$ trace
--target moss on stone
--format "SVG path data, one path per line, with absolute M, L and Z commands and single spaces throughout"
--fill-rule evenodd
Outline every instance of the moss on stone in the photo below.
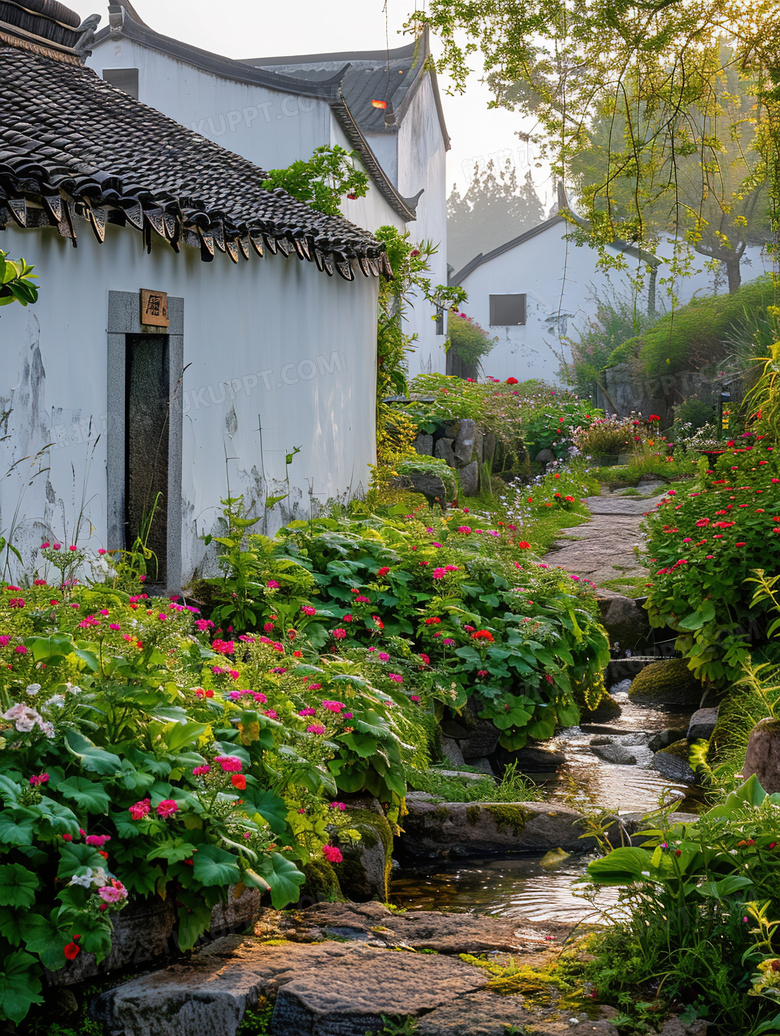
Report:
M 629 691 L 629 698 L 633 701 L 657 705 L 689 705 L 697 709 L 703 694 L 703 686 L 689 669 L 684 659 L 664 659 L 646 666 L 632 681 Z
M 324 860 L 313 860 L 303 865 L 302 870 L 306 878 L 306 883 L 302 886 L 299 900 L 302 904 L 317 902 L 336 902 L 344 899 L 336 872 L 331 864 Z
M 349 827 L 360 833 L 360 841 L 342 846 L 343 861 L 339 866 L 343 888 L 351 898 L 366 899 L 371 898 L 370 879 L 366 872 L 364 853 L 381 845 L 384 855 L 383 888 L 378 890 L 380 899 L 385 902 L 389 897 L 389 883 L 392 866 L 393 834 L 390 824 L 384 815 L 370 809 L 351 809 L 349 813 Z
M 686 762 L 689 762 L 690 752 L 690 745 L 687 739 L 681 739 L 660 750 L 657 754 L 663 754 L 676 757 Z
M 484 804 L 480 807 L 488 812 L 495 822 L 498 830 L 509 829 L 517 838 L 524 830 L 527 822 L 533 814 L 516 804 L 498 803 L 500 804 Z
M 479 821 L 481 814 L 481 806 L 469 806 L 466 811 L 467 822 L 472 826 L 476 825 Z

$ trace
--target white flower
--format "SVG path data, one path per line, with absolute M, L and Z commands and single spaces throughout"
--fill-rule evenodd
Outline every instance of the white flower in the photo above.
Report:
M 45 703 L 46 707 L 53 707 L 62 708 L 65 703 L 65 698 L 61 695 L 55 695 L 49 699 Z
M 76 694 L 81 693 L 81 688 L 75 685 L 70 682 L 66 683 L 66 689 L 69 693 Z
M 41 689 L 41 685 L 37 683 L 32 683 L 26 687 L 26 692 L 28 696 L 35 696 L 39 693 Z
M 41 730 L 47 738 L 52 739 L 55 735 L 55 730 L 54 725 L 50 722 L 42 722 L 38 725 L 40 725 Z
M 69 885 L 77 885 L 88 889 L 91 885 L 93 880 L 93 872 L 89 869 L 87 873 L 80 875 L 73 875 L 70 880 Z

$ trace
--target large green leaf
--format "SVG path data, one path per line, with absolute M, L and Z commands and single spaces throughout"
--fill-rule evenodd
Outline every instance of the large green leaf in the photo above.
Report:
M 72 777 L 60 783 L 58 791 L 66 797 L 73 800 L 80 808 L 94 814 L 107 814 L 110 806 L 110 795 L 99 785 L 85 777 Z
M 25 945 L 28 951 L 39 955 L 44 966 L 50 970 L 55 971 L 64 966 L 66 959 L 63 953 L 64 948 L 71 940 L 72 929 L 69 925 L 65 926 L 58 924 L 59 909 L 55 909 L 48 917 L 38 914 L 33 914 L 24 919 L 23 936 Z
M 194 722 L 172 723 L 164 730 L 162 738 L 169 752 L 175 754 L 184 748 L 192 745 L 197 742 L 204 732 L 208 729 L 208 725 Z
M 43 1003 L 43 999 L 40 994 L 41 984 L 37 971 L 38 962 L 35 957 L 25 951 L 19 950 L 7 956 L 4 961 L 3 970 L 0 974 L 0 1018 L 4 1017 L 17 1024 L 21 1022 L 27 1014 L 31 1006 Z
M 257 791 L 248 789 L 243 794 L 245 812 L 249 815 L 260 814 L 267 822 L 274 832 L 281 833 L 286 829 L 287 806 L 283 798 L 271 790 Z
M 228 886 L 240 880 L 240 870 L 237 858 L 233 855 L 213 845 L 203 845 L 194 856 L 194 876 L 204 887 L 221 886 Z
M 271 853 L 263 856 L 257 870 L 262 877 L 266 879 L 270 887 L 272 904 L 275 909 L 281 909 L 289 904 L 297 901 L 300 894 L 300 888 L 306 881 L 305 875 L 294 864 L 279 853 Z
M 41 801 L 36 807 L 43 819 L 48 822 L 55 833 L 69 833 L 75 836 L 79 829 L 79 822 L 74 812 L 68 807 L 44 795 Z
M 26 916 L 26 912 L 8 907 L 0 907 L 0 936 L 13 946 L 19 946 L 22 939 L 22 924 Z
M 59 633 L 48 637 L 38 636 L 31 636 L 24 638 L 24 644 L 31 652 L 35 662 L 45 662 L 49 665 L 55 664 L 74 651 L 74 644 L 70 636 L 66 634 Z
M 65 842 L 60 847 L 60 861 L 57 874 L 58 878 L 69 880 L 74 874 L 84 871 L 89 868 L 93 870 L 104 866 L 106 861 L 99 854 L 97 849 L 82 842 Z
M 0 905 L 27 908 L 31 907 L 35 901 L 39 881 L 36 874 L 20 864 L 14 863 L 0 866 Z
M 591 862 L 587 867 L 587 878 L 595 884 L 610 885 L 620 885 L 649 879 L 653 871 L 651 863 L 652 855 L 649 851 L 638 847 L 620 847 L 610 852 L 607 856 Z
M 71 728 L 65 731 L 65 743 L 68 750 L 80 759 L 84 769 L 102 774 L 113 774 L 122 770 L 122 763 L 119 757 L 99 747 L 79 732 Z
M 27 810 L 16 810 L 13 814 L 8 811 L 0 814 L 0 853 L 4 846 L 28 846 L 32 845 L 35 829 L 35 817 Z

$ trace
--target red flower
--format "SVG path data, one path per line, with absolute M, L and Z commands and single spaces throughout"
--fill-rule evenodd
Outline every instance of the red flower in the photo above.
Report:
M 380 578 L 387 574 L 390 570 L 391 569 L 387 566 L 383 566 L 378 570 L 377 574 Z
M 494 642 L 494 638 L 492 634 L 487 630 L 479 630 L 471 634 L 471 639 L 479 640 L 489 642 Z
M 234 774 L 231 778 L 231 782 L 237 790 L 245 790 L 247 785 L 246 778 L 243 774 Z
M 508 377 L 510 378 L 507 378 L 505 383 L 509 385 L 515 385 L 519 383 L 517 379 L 513 377 Z
M 441 619 L 437 617 L 430 617 L 425 620 L 425 625 L 433 625 L 441 623 Z
M 68 960 L 74 960 L 80 952 L 79 946 L 74 942 L 70 942 L 65 946 L 63 951 L 65 956 Z
M 518 548 L 523 549 L 530 549 L 530 543 L 526 541 L 518 541 L 517 546 Z

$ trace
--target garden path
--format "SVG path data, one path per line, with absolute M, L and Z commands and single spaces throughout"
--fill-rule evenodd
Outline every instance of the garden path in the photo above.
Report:
M 639 563 L 635 550 L 645 545 L 640 526 L 644 515 L 654 510 L 658 497 L 653 494 L 663 483 L 640 484 L 640 496 L 625 495 L 623 490 L 611 491 L 603 487 L 601 495 L 588 497 L 585 501 L 592 517 L 587 523 L 568 530 L 563 538 L 544 558 L 546 563 L 562 567 L 573 574 L 586 577 L 600 587 L 612 582 L 648 577 L 648 570 Z

